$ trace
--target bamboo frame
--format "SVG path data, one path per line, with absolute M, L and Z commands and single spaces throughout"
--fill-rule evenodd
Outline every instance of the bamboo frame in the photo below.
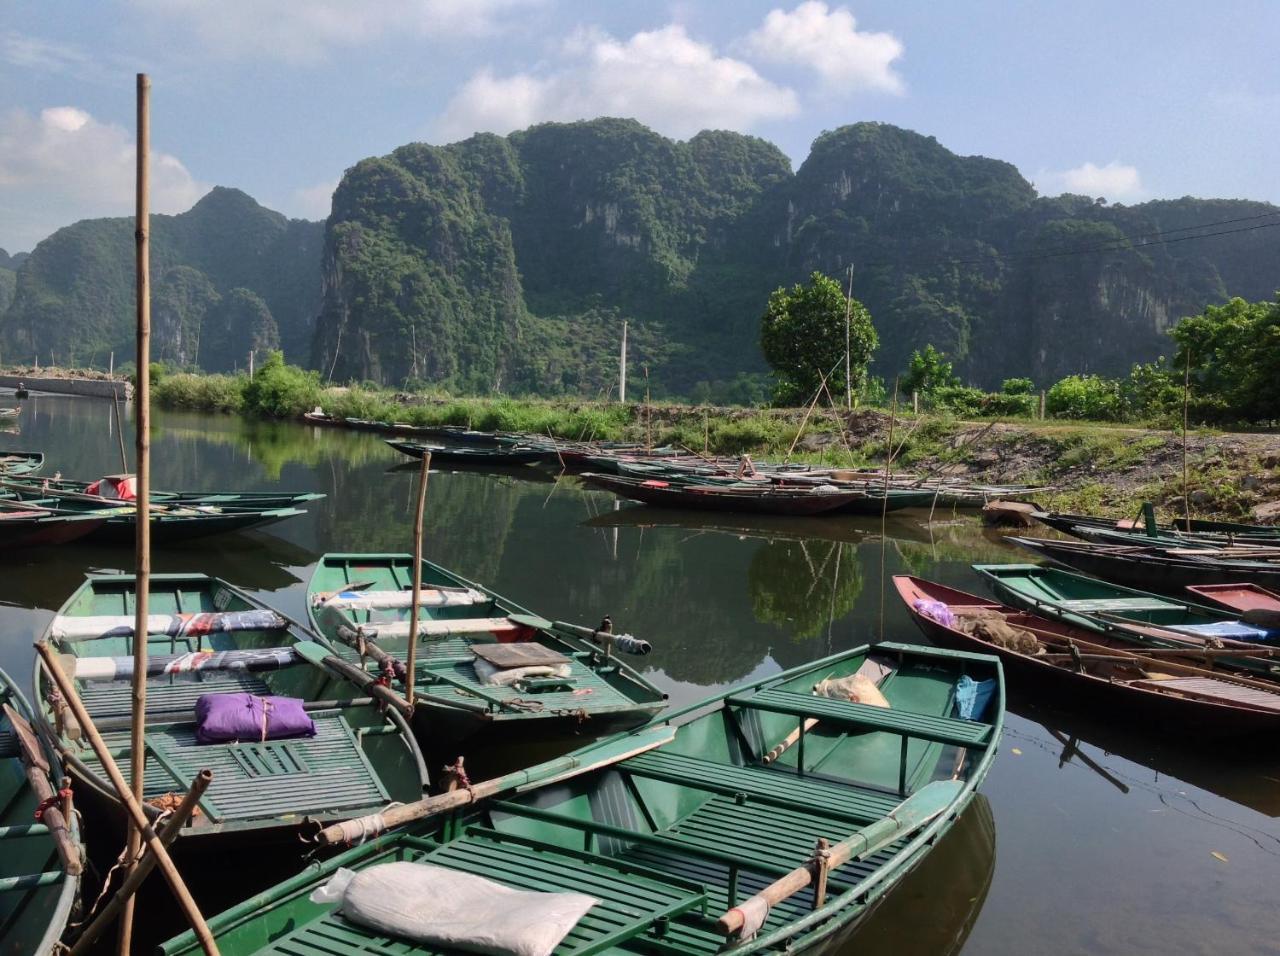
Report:
M 67 677 L 54 652 L 46 642 L 36 642 L 35 647 L 47 672 L 81 725 L 84 734 L 112 784 L 133 826 L 156 857 L 156 861 L 206 954 L 218 956 L 219 951 L 205 920 L 181 876 L 124 777 L 78 695 L 71 679 Z
M 420 599 L 422 583 L 422 571 L 423 531 L 425 504 L 431 455 L 430 451 L 425 451 L 421 460 L 414 526 L 412 585 L 412 599 L 410 615 L 410 629 L 404 682 L 405 686 L 405 698 L 411 715 L 414 707 L 415 693 L 416 653 L 419 636 Z

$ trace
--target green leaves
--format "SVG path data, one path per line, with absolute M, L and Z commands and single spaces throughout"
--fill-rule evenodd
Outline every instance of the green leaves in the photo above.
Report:
M 780 287 L 770 295 L 766 311 L 761 321 L 761 349 L 778 378 L 775 400 L 778 404 L 805 404 L 812 400 L 824 379 L 833 401 L 845 393 L 846 324 L 851 379 L 855 390 L 860 390 L 867 366 L 878 344 L 878 337 L 868 312 L 860 302 L 848 299 L 836 280 L 815 271 L 807 285 L 797 284 L 789 290 Z

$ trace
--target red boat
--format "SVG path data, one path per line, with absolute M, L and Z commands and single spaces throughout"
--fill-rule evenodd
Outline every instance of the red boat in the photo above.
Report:
M 1188 586 L 1187 590 L 1211 603 L 1233 612 L 1243 615 L 1251 611 L 1267 611 L 1280 614 L 1280 595 L 1253 583 Z
M 1175 733 L 1202 738 L 1221 738 L 1280 732 L 1280 686 L 1212 669 L 1213 650 L 1153 649 L 1135 652 L 1130 645 L 1072 625 L 1052 621 L 952 588 L 910 576 L 894 576 L 894 584 L 917 626 L 931 642 L 947 648 L 993 654 L 1001 659 L 1012 694 L 1032 695 L 1038 701 L 1051 694 L 1060 706 L 1122 714 L 1132 719 L 1132 727 L 1157 734 Z M 995 620 L 1021 634 L 1022 650 L 1014 650 L 993 626 Z M 1036 651 L 1029 650 L 1028 639 L 1033 637 Z

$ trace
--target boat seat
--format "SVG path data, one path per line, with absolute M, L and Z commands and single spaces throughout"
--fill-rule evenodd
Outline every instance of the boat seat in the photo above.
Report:
M 788 770 L 729 765 L 660 750 L 654 750 L 631 758 L 619 765 L 619 769 L 634 775 L 683 785 L 730 797 L 745 793 L 748 800 L 775 807 L 809 806 L 822 808 L 835 819 L 857 823 L 869 822 L 883 817 L 902 801 L 899 795 L 848 785 L 828 783 L 813 777 L 800 777 Z
M 409 609 L 412 605 L 412 589 L 391 591 L 345 591 L 319 603 L 341 610 L 354 610 Z M 424 585 L 420 592 L 419 607 L 440 607 L 471 606 L 489 603 L 493 600 L 483 592 L 470 588 L 446 587 L 430 587 Z
M 730 696 L 727 701 L 730 705 L 792 715 L 801 718 L 814 717 L 828 724 L 858 730 L 885 731 L 913 738 L 964 747 L 985 745 L 990 739 L 993 727 L 989 724 L 966 719 L 936 716 L 781 690 L 761 690 L 754 693 Z
M 216 671 L 173 676 L 172 680 L 152 679 L 147 680 L 147 712 L 185 712 L 193 714 L 196 702 L 200 696 L 210 693 L 249 693 L 259 696 L 269 695 L 272 691 L 262 678 L 243 671 Z M 94 682 L 81 684 L 78 691 L 82 702 L 94 720 L 129 716 L 132 712 L 132 690 L 130 681 Z
M 1052 602 L 1064 610 L 1088 613 L 1097 612 L 1141 612 L 1185 609 L 1185 605 L 1157 598 L 1134 598 L 1065 599 Z
M 148 731 L 144 795 L 149 799 L 174 791 L 184 792 L 201 769 L 209 768 L 214 778 L 199 806 L 214 823 L 276 818 L 287 814 L 320 816 L 339 813 L 344 817 L 384 806 L 391 798 L 364 755 L 340 710 L 310 712 L 318 730 L 316 736 L 254 743 L 201 744 L 196 741 L 193 724 L 181 724 Z M 103 735 L 118 764 L 128 762 L 129 732 L 121 731 Z M 97 766 L 96 758 L 86 757 L 86 763 Z
M 19 756 L 19 749 L 16 736 L 12 731 L 0 731 L 0 759 L 15 758 Z

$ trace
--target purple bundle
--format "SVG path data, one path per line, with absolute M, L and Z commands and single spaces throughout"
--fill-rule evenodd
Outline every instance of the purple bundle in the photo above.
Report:
M 264 742 L 269 740 L 316 736 L 315 724 L 305 711 L 302 699 L 276 696 L 262 697 L 246 693 L 227 694 L 206 694 L 199 697 L 195 706 L 197 741 L 203 744 L 239 741 Z

